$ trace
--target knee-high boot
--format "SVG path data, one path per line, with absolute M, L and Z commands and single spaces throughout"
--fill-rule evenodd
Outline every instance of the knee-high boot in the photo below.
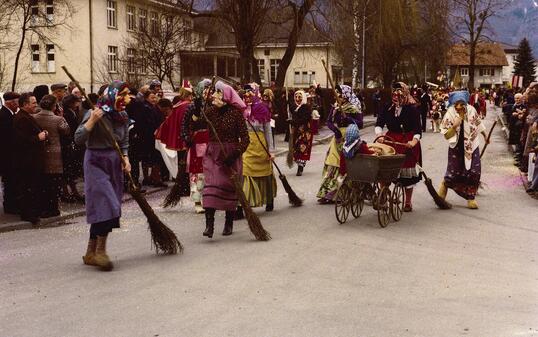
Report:
M 97 240 L 95 258 L 94 257 L 95 265 L 99 267 L 100 267 L 101 270 L 105 271 L 109 271 L 113 269 L 113 265 L 108 256 L 106 250 L 106 243 L 108 234 L 104 236 L 97 236 Z
M 225 220 L 224 229 L 222 233 L 223 236 L 227 236 L 232 235 L 233 231 L 234 211 L 226 211 Z
M 203 236 L 205 236 L 209 238 L 212 238 L 214 231 L 214 225 L 215 217 L 214 219 L 215 211 L 217 211 L 213 208 L 205 208 L 205 212 L 206 226 L 204 233 L 203 231 Z

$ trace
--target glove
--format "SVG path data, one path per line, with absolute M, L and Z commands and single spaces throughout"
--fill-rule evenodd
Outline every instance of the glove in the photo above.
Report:
M 239 150 L 235 150 L 233 151 L 227 155 L 223 162 L 227 167 L 231 167 L 236 160 L 240 157 L 241 153 Z

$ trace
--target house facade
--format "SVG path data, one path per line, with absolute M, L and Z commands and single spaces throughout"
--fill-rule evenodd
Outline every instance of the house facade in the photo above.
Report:
M 500 86 L 504 84 L 504 67 L 508 66 L 507 58 L 502 45 L 495 43 L 480 43 L 477 47 L 477 52 L 475 61 L 474 80 L 472 87 L 485 87 Z M 452 82 L 456 78 L 461 77 L 461 83 L 451 83 L 455 86 L 467 87 L 469 82 L 469 49 L 467 45 L 461 44 L 457 44 L 452 46 L 448 53 L 447 62 L 447 71 L 448 77 Z M 456 72 L 459 72 L 459 76 L 456 76 Z

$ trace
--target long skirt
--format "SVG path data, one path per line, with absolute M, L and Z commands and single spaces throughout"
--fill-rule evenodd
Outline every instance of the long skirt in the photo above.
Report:
M 86 197 L 86 212 L 87 222 L 91 224 L 102 222 L 121 217 L 121 206 L 123 191 L 123 176 L 121 161 L 117 153 L 112 149 L 87 149 L 85 154 L 84 163 L 84 189 Z
M 447 168 L 444 179 L 446 187 L 450 188 L 455 191 L 458 195 L 467 200 L 474 200 L 480 184 L 481 170 L 480 152 L 478 148 L 472 153 L 471 165 L 469 170 L 466 169 L 464 161 L 464 156 L 463 137 L 460 137 L 461 141 L 458 142 L 457 146 L 448 150 L 448 161 Z
M 188 152 L 187 161 L 187 168 L 188 172 L 192 174 L 196 174 L 203 173 L 203 158 L 206 152 L 209 134 L 208 135 L 208 130 L 199 130 L 194 133 L 193 138 L 193 144 L 190 148 Z
M 388 144 L 393 147 L 397 153 L 407 155 L 399 174 L 398 181 L 405 187 L 412 186 L 420 181 L 420 177 L 416 167 L 416 166 L 422 162 L 421 153 L 420 141 L 416 146 L 410 149 L 402 145 L 398 145 Z M 385 134 L 396 142 L 403 143 L 413 140 L 414 132 L 402 133 L 398 133 L 389 131 Z
M 311 130 L 311 122 L 309 121 L 306 125 L 302 125 L 298 127 L 294 127 L 294 159 L 298 165 L 303 166 L 310 160 L 311 153 L 313 140 L 313 136 Z
M 273 172 L 272 163 L 263 147 L 267 147 L 263 132 L 259 132 L 257 137 L 255 131 L 250 131 L 249 136 L 250 142 L 248 147 L 242 157 L 243 161 L 243 190 L 251 207 L 260 207 L 264 205 L 271 204 L 276 196 L 277 190 L 276 181 Z M 262 140 L 261 144 L 258 137 Z
M 317 194 L 318 199 L 333 200 L 336 194 L 339 184 L 343 180 L 345 173 L 344 161 L 342 159 L 342 143 L 337 144 L 335 137 L 331 141 L 326 157 L 323 172 L 323 176 L 321 185 Z M 346 131 L 345 127 L 339 129 L 345 140 Z
M 238 203 L 238 199 L 234 185 L 230 177 L 230 169 L 225 165 L 223 161 L 226 155 L 222 151 L 219 143 L 209 142 L 205 156 L 203 159 L 203 168 L 205 180 L 205 185 L 203 191 L 203 208 L 213 208 L 219 210 L 231 211 L 236 210 Z M 237 172 L 238 177 L 242 177 L 242 161 L 239 157 L 234 163 L 231 168 Z M 223 143 L 226 154 L 237 149 L 238 144 L 234 143 Z

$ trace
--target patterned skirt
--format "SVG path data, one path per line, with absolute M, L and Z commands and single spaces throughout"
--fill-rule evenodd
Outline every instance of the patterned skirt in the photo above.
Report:
M 480 152 L 478 148 L 472 153 L 471 166 L 469 170 L 466 169 L 464 161 L 464 155 L 463 142 L 459 142 L 455 148 L 449 148 L 448 155 L 448 161 L 447 168 L 444 179 L 446 187 L 450 188 L 455 191 L 458 195 L 467 200 L 474 200 L 480 184 L 481 172 L 481 167 Z
M 312 136 L 310 121 L 306 125 L 302 125 L 294 128 L 294 158 L 297 163 L 303 165 L 310 160 L 311 153 L 313 140 L 313 134 Z

